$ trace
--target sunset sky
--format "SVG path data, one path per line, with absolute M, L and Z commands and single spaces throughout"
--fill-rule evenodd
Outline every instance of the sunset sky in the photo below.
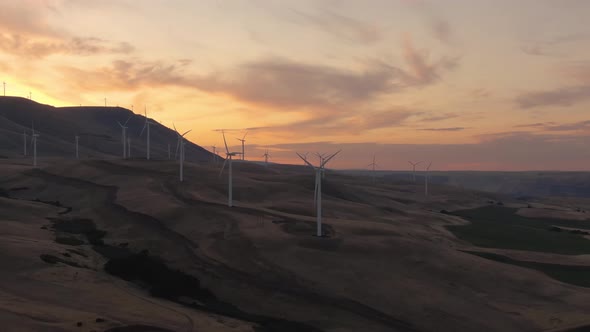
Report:
M 57 106 L 86 105 L 117 105 L 141 112 L 147 104 L 148 115 L 168 127 L 175 123 L 180 130 L 193 129 L 187 138 L 207 149 L 224 144 L 216 129 L 226 128 L 235 151 L 244 132 L 248 129 L 246 158 L 260 160 L 267 146 L 274 162 L 298 162 L 294 152 L 343 152 L 329 166 L 336 168 L 365 168 L 376 153 L 379 169 L 408 169 L 408 160 L 432 160 L 434 170 L 590 170 L 590 0 L 319 0 L 98 0 L 0 0 L 0 80 L 6 82 L 6 95 L 31 96 L 37 101 Z

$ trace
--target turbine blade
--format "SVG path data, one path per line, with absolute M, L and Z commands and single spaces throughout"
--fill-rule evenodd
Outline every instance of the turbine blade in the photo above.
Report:
M 248 132 L 246 132 L 243 137 L 242 140 L 245 140 L 246 135 L 247 137 Z
M 133 116 L 129 116 L 127 120 L 125 121 L 124 125 L 126 125 L 131 118 Z
M 302 156 L 298 153 L 296 151 L 296 153 L 306 164 L 315 169 L 315 167 Z
M 326 157 L 321 165 L 322 168 L 334 157 L 339 153 L 342 151 L 340 150 L 338 150 L 338 151 L 327 158 Z
M 226 157 L 222 166 L 222 168 L 219 175 L 221 177 L 222 174 L 226 164 L 229 156 L 226 156 Z
M 224 131 L 222 131 L 222 132 L 224 143 L 226 150 L 227 154 L 229 154 L 229 151 L 226 140 L 224 133 Z
M 141 137 L 143 132 L 144 132 L 145 129 L 147 125 L 147 123 L 146 121 L 141 131 L 139 136 Z
M 183 137 L 188 133 L 192 131 L 192 129 L 187 131 L 181 135 Z

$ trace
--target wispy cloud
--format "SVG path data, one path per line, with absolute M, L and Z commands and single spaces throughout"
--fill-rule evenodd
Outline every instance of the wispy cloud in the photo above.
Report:
M 439 80 L 441 71 L 455 69 L 459 63 L 459 59 L 455 57 L 449 57 L 445 56 L 434 62 L 429 62 L 429 53 L 426 51 L 419 51 L 414 48 L 412 40 L 407 35 L 403 42 L 403 55 L 405 60 L 409 67 L 409 69 L 406 73 L 406 81 L 411 84 L 418 85 L 424 85 L 431 84 Z
M 30 38 L 26 36 L 17 34 L 0 34 L 0 49 L 2 52 L 28 58 L 40 58 L 55 54 L 66 54 L 87 56 L 91 55 L 108 54 L 127 54 L 133 52 L 134 48 L 131 44 L 124 42 L 112 42 L 96 38 L 81 38 L 75 37 L 67 39 L 48 39 Z
M 467 129 L 468 128 L 462 127 L 448 127 L 446 128 L 427 128 L 421 129 L 419 130 L 426 131 L 445 131 L 449 132 L 460 131 Z
M 518 96 L 515 101 L 519 107 L 525 109 L 537 107 L 558 106 L 571 106 L 577 103 L 590 100 L 590 85 L 579 85 L 577 86 L 572 86 L 559 88 L 552 90 L 527 92 Z
M 433 36 L 441 42 L 445 44 L 452 44 L 453 40 L 453 32 L 450 24 L 448 21 L 441 18 L 433 19 L 430 25 Z
M 303 20 L 295 20 L 295 22 L 300 22 L 307 25 L 310 24 L 321 29 L 326 32 L 339 38 L 347 41 L 362 44 L 373 44 L 379 42 L 383 37 L 382 28 L 375 24 L 370 22 L 364 22 L 354 18 L 343 15 L 330 11 L 324 10 L 317 14 L 311 14 L 302 12 L 296 9 L 292 11 Z

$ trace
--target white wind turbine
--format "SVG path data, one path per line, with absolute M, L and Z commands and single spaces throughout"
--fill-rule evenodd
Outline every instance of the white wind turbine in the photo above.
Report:
M 376 167 L 377 165 L 375 159 L 375 154 L 373 157 L 372 163 L 371 163 L 366 166 L 372 166 L 372 180 L 373 184 L 375 183 Z
M 39 134 L 35 133 L 34 126 L 34 124 L 32 124 L 32 138 L 31 143 L 33 147 L 33 166 L 36 167 L 37 167 L 37 139 L 39 136 Z
M 268 159 L 270 156 L 269 151 L 268 153 L 268 149 L 266 149 L 264 154 L 263 155 L 264 159 L 265 157 L 265 166 L 268 167 Z
M 314 166 L 301 155 L 298 152 L 297 154 L 306 164 L 315 170 L 315 180 L 314 201 L 316 208 L 316 215 L 317 225 L 316 236 L 320 237 L 323 235 L 322 230 L 322 226 L 321 222 L 322 216 L 322 206 L 321 185 L 322 181 L 321 176 L 323 170 L 326 164 L 335 156 L 340 152 L 340 150 L 335 153 L 325 158 L 322 158 L 322 160 L 318 167 Z
M 246 132 L 242 138 L 243 139 L 237 138 L 237 140 L 241 141 L 242 145 L 242 151 L 241 156 L 242 154 L 241 159 L 244 160 L 245 160 L 245 149 L 244 144 L 245 146 L 245 140 L 246 142 L 245 138 L 248 132 Z
M 127 148 L 126 129 L 129 127 L 126 127 L 126 125 L 130 119 L 131 117 L 130 115 L 129 118 L 124 122 L 126 123 L 122 124 L 118 121 L 117 122 L 120 127 L 121 127 L 122 131 L 122 139 L 123 155 L 123 159 L 126 159 L 127 157 Z
M 180 150 L 179 159 L 179 176 L 180 182 L 183 182 L 184 178 L 183 171 L 183 166 L 185 158 L 185 150 L 184 146 L 185 144 L 184 140 L 184 136 L 189 133 L 192 129 L 187 131 L 182 134 L 179 133 L 173 124 L 174 129 L 177 134 L 178 139 L 176 153 Z
M 415 173 L 416 167 L 416 166 L 423 162 L 423 161 L 418 162 L 414 163 L 410 161 L 408 161 L 412 166 L 413 168 L 412 173 L 414 184 L 416 181 Z
M 150 121 L 147 116 L 147 106 L 144 110 L 145 120 L 144 126 L 141 131 L 140 133 L 140 137 L 141 136 L 143 132 L 147 127 L 147 142 L 146 159 L 149 160 L 150 160 L 150 125 L 154 123 Z
M 230 152 L 225 138 L 224 132 L 222 130 L 222 132 L 224 143 L 226 150 L 226 158 L 224 162 L 219 176 L 221 176 L 225 167 L 226 163 L 228 163 L 228 169 L 229 167 L 228 176 L 228 206 L 231 207 L 233 206 L 233 187 L 232 180 L 233 182 L 232 171 L 232 161 L 234 156 L 242 154 L 239 152 Z
M 425 196 L 428 196 L 428 184 L 429 170 L 431 166 L 432 162 L 431 161 L 427 167 L 426 166 L 425 175 Z

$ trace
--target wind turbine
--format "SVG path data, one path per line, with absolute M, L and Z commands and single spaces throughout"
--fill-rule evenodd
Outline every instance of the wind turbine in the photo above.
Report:
M 373 157 L 372 163 L 371 163 L 366 166 L 372 166 L 372 179 L 373 185 L 375 182 L 375 169 L 377 165 L 375 159 L 375 154 Z
M 416 182 L 415 172 L 416 166 L 423 162 L 424 161 L 422 161 L 415 163 L 414 163 L 410 161 L 407 161 L 412 165 L 413 169 L 412 173 L 413 179 L 413 181 Z
M 219 176 L 221 176 L 225 167 L 225 166 L 229 159 L 228 169 L 229 167 L 228 176 L 228 206 L 231 207 L 233 206 L 233 187 L 232 180 L 233 182 L 232 171 L 232 161 L 234 156 L 242 154 L 239 152 L 230 152 L 228 148 L 224 133 L 224 131 L 222 131 L 222 132 L 224 143 L 226 150 L 226 158 L 224 162 Z
M 325 155 L 327 154 L 323 153 L 325 154 L 316 153 L 316 157 L 317 155 L 320 161 L 320 164 L 322 164 L 325 159 Z M 323 168 L 321 172 L 322 179 L 326 178 L 325 177 L 325 172 Z
M 268 167 L 268 159 L 270 156 L 268 150 L 269 149 L 266 149 L 264 154 L 263 155 L 264 159 L 265 157 L 265 167 Z
M 32 138 L 31 143 L 33 147 L 33 166 L 36 167 L 37 167 L 37 137 L 39 137 L 39 134 L 36 134 L 34 128 L 34 124 L 32 124 Z
M 150 160 L 150 125 L 153 124 L 148 118 L 147 115 L 147 106 L 144 110 L 145 118 L 145 122 L 141 132 L 140 133 L 140 137 L 145 129 L 147 128 L 147 145 L 146 156 L 147 160 Z
M 318 167 L 314 166 L 304 157 L 298 153 L 296 154 L 309 166 L 315 170 L 315 183 L 314 198 L 314 202 L 316 206 L 316 215 L 317 225 L 316 236 L 321 237 L 322 235 L 322 226 L 321 222 L 322 216 L 322 207 L 321 184 L 322 180 L 321 177 L 322 171 L 327 163 L 342 150 L 340 150 L 335 153 L 327 157 L 322 160 Z
M 428 182 L 429 170 L 431 166 L 432 162 L 431 161 L 427 167 L 426 166 L 425 175 L 425 196 L 428 196 Z
M 23 133 L 23 139 L 24 145 L 23 144 L 24 151 L 23 149 L 24 156 L 27 156 L 27 137 L 26 130 L 24 130 Z
M 75 155 L 76 159 L 79 159 L 79 137 L 77 134 L 75 137 Z
M 242 154 L 241 159 L 244 160 L 245 160 L 245 152 L 244 145 L 246 140 L 245 139 L 246 136 L 248 132 L 246 132 L 242 138 L 243 139 L 237 138 L 237 140 L 241 141 L 242 145 L 242 151 L 241 156 Z
M 122 128 L 122 137 L 123 155 L 123 159 L 126 159 L 127 157 L 127 152 L 126 154 L 127 149 L 126 146 L 127 142 L 126 137 L 126 129 L 129 127 L 126 127 L 126 125 L 130 119 L 131 117 L 130 115 L 129 118 L 124 122 L 126 123 L 122 124 L 118 121 L 117 120 L 118 125 Z
M 179 163 L 179 176 L 180 182 L 183 182 L 184 178 L 183 173 L 183 165 L 185 156 L 184 151 L 184 147 L 185 143 L 184 140 L 184 136 L 189 133 L 192 129 L 187 131 L 182 134 L 179 133 L 176 128 L 174 124 L 173 125 L 174 129 L 177 134 L 178 139 L 177 146 L 177 154 L 180 148 Z

